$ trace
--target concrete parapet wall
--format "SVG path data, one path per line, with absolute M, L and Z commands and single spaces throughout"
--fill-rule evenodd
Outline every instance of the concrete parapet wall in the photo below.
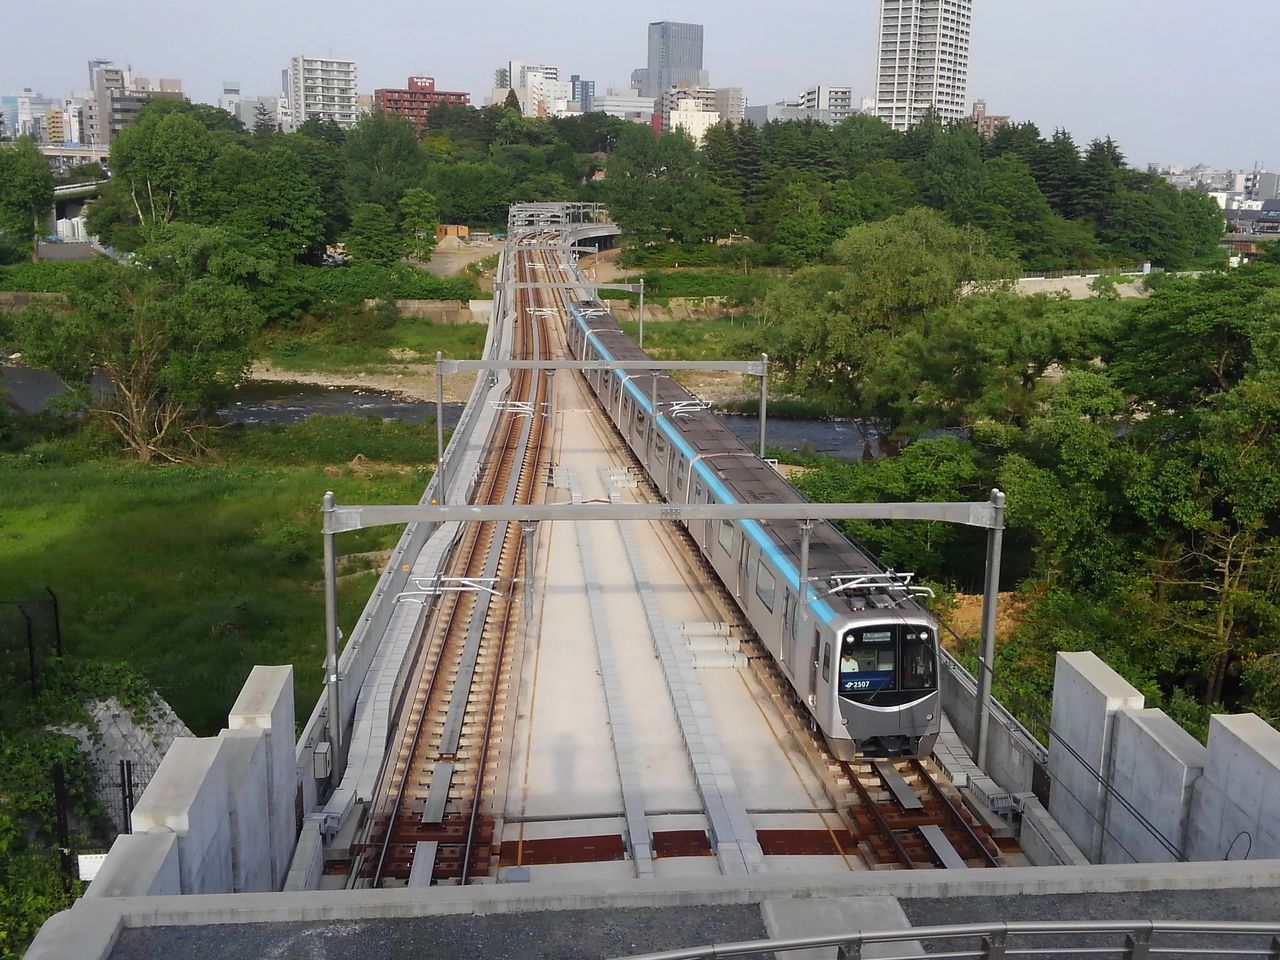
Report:
M 1053 817 L 1092 862 L 1102 862 L 1107 814 L 1107 795 L 1100 777 L 1107 777 L 1111 767 L 1112 727 L 1115 713 L 1122 708 L 1142 709 L 1144 697 L 1092 653 L 1058 653 L 1055 670 L 1052 715 L 1053 732 L 1049 746 L 1049 769 L 1052 780 L 1049 809 Z
M 1201 776 L 1206 758 L 1205 747 L 1159 709 L 1126 709 L 1117 710 L 1114 720 L 1110 778 L 1115 794 L 1109 798 L 1102 860 L 1109 863 L 1174 861 L 1178 858 L 1118 798 L 1124 798 L 1176 848 L 1180 847 L 1186 831 L 1193 785 Z
M 987 775 L 1009 794 L 1031 792 L 1036 758 L 1041 748 L 1013 722 L 1007 711 L 993 701 L 993 713 L 988 729 Z M 972 755 L 976 714 L 976 685 L 972 676 L 959 662 L 948 655 L 943 657 L 939 688 L 943 709 L 956 733 Z
M 290 869 L 283 888 L 285 892 L 297 892 L 317 889 L 323 872 L 324 858 L 323 838 L 320 829 L 323 817 L 319 816 L 309 816 L 304 821 Z
M 1071 840 L 1037 799 L 1025 798 L 1022 805 L 1019 843 L 1029 862 L 1036 867 L 1061 866 L 1081 866 L 1089 863 L 1088 859 Z
M 270 847 L 269 888 L 277 890 L 283 886 L 297 834 L 296 805 L 297 779 L 295 765 L 295 710 L 292 666 L 259 666 L 254 667 L 229 715 L 228 726 L 230 730 L 261 730 L 264 734 L 267 795 L 264 813 L 269 826 L 268 840 Z
M 172 832 L 177 838 L 182 894 L 227 892 L 232 890 L 232 862 L 227 769 L 219 738 L 180 738 L 176 739 L 132 814 L 135 832 Z
M 412 319 L 422 319 L 446 325 L 450 325 L 480 322 L 487 322 L 487 317 L 477 318 L 473 313 L 471 306 L 472 301 L 404 299 L 398 299 L 394 302 L 396 315 L 401 318 Z M 379 305 L 379 300 L 364 300 L 364 306 L 369 309 L 374 309 Z
M 85 893 L 85 898 L 107 898 L 137 896 L 173 895 L 182 893 L 176 835 L 169 832 L 149 832 L 133 834 L 122 834 L 116 838 L 97 875 Z
M 1255 715 L 1211 717 L 1207 754 L 1203 775 L 1194 785 L 1187 837 L 1187 856 L 1197 860 L 1236 860 L 1280 857 L 1280 732 Z
M 219 738 L 227 770 L 233 892 L 264 892 L 276 889 L 272 876 L 271 820 L 263 814 L 268 811 L 268 773 L 266 736 L 263 730 L 225 730 Z

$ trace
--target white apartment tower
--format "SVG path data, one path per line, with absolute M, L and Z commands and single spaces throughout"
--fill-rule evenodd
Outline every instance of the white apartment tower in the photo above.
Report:
M 965 117 L 971 21 L 973 0 L 881 0 L 876 97 L 876 115 L 900 131 L 910 128 L 932 107 L 945 122 Z
M 357 100 L 357 66 L 355 61 L 330 57 L 316 57 L 303 55 L 292 58 L 287 72 L 286 93 L 292 125 L 299 126 L 308 119 L 333 120 L 340 126 L 349 127 L 355 124 L 359 115 Z

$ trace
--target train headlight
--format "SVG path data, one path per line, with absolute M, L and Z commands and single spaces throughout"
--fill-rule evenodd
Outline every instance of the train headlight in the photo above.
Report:
M 934 715 L 931 713 L 927 715 L 926 716 L 926 721 L 931 721 L 934 719 Z

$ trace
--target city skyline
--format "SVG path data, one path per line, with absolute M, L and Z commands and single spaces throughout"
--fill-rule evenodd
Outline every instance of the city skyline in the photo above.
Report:
M 705 67 L 718 85 L 742 86 L 753 105 L 783 100 L 815 84 L 852 85 L 856 96 L 873 96 L 879 3 L 869 0 L 855 8 L 833 2 L 813 3 L 781 20 L 762 4 L 704 0 L 679 11 L 581 8 L 554 21 L 510 0 L 496 0 L 481 26 L 467 16 L 447 16 L 401 0 L 381 0 L 364 20 L 351 22 L 348 8 L 330 0 L 315 0 L 306 19 L 237 0 L 172 16 L 172 6 L 141 0 L 127 21 L 83 0 L 71 0 L 69 15 L 81 27 L 58 45 L 16 44 L 0 64 L 0 95 L 28 87 L 55 98 L 85 87 L 85 64 L 93 57 L 106 57 L 148 76 L 178 77 L 192 99 L 216 104 L 223 81 L 238 80 L 246 97 L 278 92 L 280 72 L 300 49 L 359 61 L 361 93 L 402 85 L 406 75 L 429 75 L 447 89 L 469 91 L 478 103 L 491 87 L 493 64 L 511 58 L 560 64 L 561 70 L 595 78 L 598 90 L 627 86 L 632 68 L 646 60 L 648 23 L 666 19 L 705 25 Z M 983 0 L 974 7 L 968 100 L 985 99 L 992 112 L 1036 122 L 1046 136 L 1063 126 L 1081 142 L 1110 134 L 1134 165 L 1201 162 L 1244 170 L 1280 158 L 1280 133 L 1259 122 L 1260 112 L 1215 64 L 1237 33 L 1232 23 L 1248 22 L 1253 35 L 1280 28 L 1280 7 L 1265 0 L 1241 0 L 1229 22 L 1200 12 L 1201 7 L 1137 0 L 1121 5 L 1079 0 L 1068 17 L 1047 0 Z M 10 36 L 35 35 L 44 28 L 32 7 L 10 18 Z M 385 31 L 387 17 L 398 22 L 397 31 Z

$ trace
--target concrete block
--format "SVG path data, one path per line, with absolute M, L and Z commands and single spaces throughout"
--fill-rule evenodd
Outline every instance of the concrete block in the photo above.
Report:
M 896 898 L 884 896 L 863 897 L 766 900 L 761 904 L 761 914 L 770 939 L 783 939 L 856 933 L 860 931 L 875 932 L 910 929 L 911 925 Z M 891 958 L 921 956 L 923 950 L 917 940 L 864 945 L 861 954 L 862 958 Z M 791 960 L 835 960 L 839 948 L 833 946 L 788 952 L 784 955 Z
M 227 773 L 231 834 L 232 892 L 268 892 L 274 889 L 272 877 L 272 854 L 268 800 L 268 766 L 266 732 L 255 729 L 225 730 L 220 737 Z
M 1088 866 L 1089 861 L 1051 816 L 1038 799 L 1031 797 L 1023 800 L 1019 839 L 1019 843 L 1029 862 L 1035 867 L 1056 866 Z
M 1122 708 L 1142 709 L 1145 697 L 1091 652 L 1058 653 L 1055 668 L 1052 715 L 1053 734 L 1049 746 L 1049 772 L 1053 782 L 1050 798 L 1049 812 L 1094 864 L 1102 861 L 1107 797 L 1099 777 L 1110 776 L 1113 716 Z
M 166 832 L 121 834 L 115 840 L 95 879 L 90 883 L 85 894 L 86 899 L 131 896 L 173 895 L 181 893 L 179 859 L 176 835 Z
M 318 888 L 323 871 L 324 858 L 323 853 L 323 839 L 320 828 L 323 816 L 308 816 L 304 821 L 297 845 L 284 886 L 286 892 L 310 891 Z
M 229 715 L 228 726 L 229 730 L 262 729 L 267 736 L 268 792 L 267 800 L 271 851 L 271 885 L 276 891 L 282 888 L 298 833 L 296 810 L 298 782 L 296 770 L 293 671 L 291 666 L 258 666 L 253 668 Z
M 49 918 L 40 929 L 32 944 L 23 955 L 25 960 L 109 960 L 123 926 L 119 913 L 104 909 L 89 909 L 90 904 L 82 901 L 73 909 L 60 912 Z
M 178 738 L 173 744 L 134 810 L 133 821 L 135 832 L 168 832 L 176 835 L 179 858 L 181 893 L 226 893 L 232 890 L 230 817 L 227 772 L 219 738 Z
M 1280 732 L 1253 714 L 1211 717 L 1206 761 L 1203 776 L 1194 785 L 1187 835 L 1187 855 L 1194 860 L 1255 859 L 1280 858 L 1280 825 L 1276 821 L 1276 797 L 1280 795 Z
M 1205 747 L 1159 709 L 1122 709 L 1116 712 L 1113 723 L 1110 777 L 1114 792 L 1108 799 L 1102 862 L 1173 862 L 1178 858 L 1120 802 L 1119 796 L 1130 802 L 1176 849 L 1183 850 L 1194 784 L 1202 775 L 1207 756 Z

